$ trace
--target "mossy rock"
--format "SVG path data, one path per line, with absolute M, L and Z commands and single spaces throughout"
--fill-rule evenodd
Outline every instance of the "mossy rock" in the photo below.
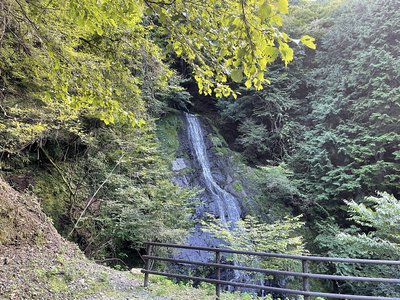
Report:
M 239 181 L 235 181 L 232 185 L 233 188 L 236 192 L 241 193 L 245 190 L 244 189 L 242 183 Z
M 62 221 L 63 217 L 67 209 L 67 205 L 69 200 L 69 192 L 66 187 L 61 178 L 57 173 L 51 174 L 47 172 L 39 172 L 35 178 L 34 193 L 40 198 L 41 202 L 41 206 L 46 215 L 52 219 L 54 225 L 60 233 L 63 227 Z
M 156 130 L 157 136 L 161 143 L 163 152 L 170 156 L 175 156 L 179 150 L 180 145 L 179 134 L 182 129 L 184 125 L 183 121 L 180 115 L 176 114 L 170 114 L 158 120 Z

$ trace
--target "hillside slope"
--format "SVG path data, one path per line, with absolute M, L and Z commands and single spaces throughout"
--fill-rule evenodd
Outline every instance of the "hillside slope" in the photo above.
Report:
M 42 211 L 35 197 L 18 193 L 0 178 L 0 299 L 121 299 L 158 299 L 149 295 L 144 291 L 136 290 L 142 282 L 133 277 L 131 273 L 117 271 L 94 263 L 88 260 L 76 246 L 62 238 Z

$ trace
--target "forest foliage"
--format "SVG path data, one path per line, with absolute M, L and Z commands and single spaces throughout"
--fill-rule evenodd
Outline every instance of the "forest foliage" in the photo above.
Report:
M 330 206 L 338 208 L 343 199 L 360 200 L 378 190 L 387 191 L 398 195 L 399 185 L 399 121 L 399 49 L 397 45 L 399 40 L 398 1 L 388 1 L 386 7 L 375 1 L 329 1 L 329 5 L 313 2 L 301 1 L 296 7 L 296 14 L 291 16 L 288 23 L 289 31 L 292 26 L 307 28 L 316 34 L 318 48 L 316 53 L 300 52 L 289 70 L 277 65 L 272 68 L 273 80 L 271 86 L 261 91 L 250 89 L 244 91 L 238 101 L 231 99 L 220 101 L 219 108 L 227 126 L 235 127 L 237 134 L 233 146 L 244 154 L 250 162 L 262 165 L 287 161 L 302 192 L 312 195 L 315 201 L 329 210 Z
M 261 91 L 246 89 L 237 100 L 225 99 L 217 105 L 226 126 L 237 128 L 232 146 L 245 155 L 248 161 L 255 165 L 286 165 L 289 180 L 286 189 L 298 190 L 296 198 L 284 204 L 291 206 L 295 211 L 304 213 L 310 231 L 306 233 L 307 247 L 312 252 L 331 256 L 399 259 L 397 242 L 399 223 L 394 214 L 399 203 L 400 162 L 398 154 L 400 147 L 400 89 L 400 49 L 398 45 L 400 40 L 399 1 L 296 1 L 293 14 L 288 16 L 285 30 L 292 34 L 304 29 L 314 36 L 318 47 L 315 52 L 300 51 L 288 70 L 277 64 L 271 67 L 272 85 Z M 332 268 L 321 267 L 320 272 L 335 272 L 342 275 L 366 274 L 372 277 L 396 276 L 397 269 L 369 267 L 359 269 L 339 264 Z M 370 286 L 356 283 L 330 287 L 342 292 L 381 295 L 398 295 L 398 287 L 394 285 Z M 268 195 L 279 193 L 282 188 Z M 384 192 L 377 195 L 376 191 Z
M 298 232 L 300 221 L 274 223 L 273 211 L 289 208 L 304 215 L 306 248 L 313 253 L 331 256 L 399 259 L 400 126 L 400 3 L 396 0 L 354 0 L 310 1 L 264 0 L 157 1 L 137 0 L 100 1 L 58 0 L 48 1 L 0 0 L 0 174 L 17 188 L 35 193 L 42 199 L 42 206 L 62 234 L 77 242 L 89 256 L 99 259 L 132 259 L 145 240 L 176 241 L 183 237 L 187 227 L 193 193 L 172 184 L 168 158 L 174 153 L 164 153 L 163 140 L 154 133 L 169 131 L 157 119 L 178 108 L 190 106 L 190 94 L 182 88 L 184 80 L 171 66 L 179 62 L 188 67 L 190 79 L 204 95 L 220 97 L 216 105 L 223 124 L 230 129 L 230 146 L 241 153 L 255 169 L 251 178 L 257 190 L 258 219 L 246 218 L 241 226 L 248 228 L 249 235 L 243 238 L 261 242 L 256 250 L 301 252 L 304 246 Z M 391 276 L 398 274 L 398 269 L 371 267 L 360 269 L 339 265 L 318 267 L 318 271 L 346 275 Z M 336 283 L 325 288 L 342 292 L 396 295 L 399 287 Z M 215 226 L 214 231 L 238 247 L 242 247 L 240 232 L 225 233 Z M 285 237 L 294 244 L 281 243 L 272 249 L 259 238 L 272 239 Z M 167 141 L 171 150 L 178 144 Z
M 242 1 L 113 1 L 47 1 L 1 0 L 0 59 L 0 138 L 1 168 L 9 182 L 23 190 L 28 188 L 43 199 L 44 210 L 52 217 L 59 231 L 77 242 L 86 253 L 94 257 L 108 256 L 122 257 L 121 249 L 137 249 L 143 241 L 156 238 L 173 240 L 182 237 L 189 211 L 188 200 L 192 193 L 176 186 L 170 180 L 172 175 L 158 139 L 155 134 L 155 119 L 164 114 L 171 102 L 187 101 L 189 96 L 180 86 L 180 77 L 169 65 L 173 60 L 182 59 L 190 66 L 200 91 L 207 94 L 236 96 L 231 83 L 244 81 L 246 86 L 261 89 L 266 82 L 267 67 L 280 57 L 286 64 L 293 59 L 293 50 L 289 44 L 301 43 L 313 49 L 313 38 L 306 36 L 294 40 L 281 30 L 283 15 L 288 13 L 288 0 Z

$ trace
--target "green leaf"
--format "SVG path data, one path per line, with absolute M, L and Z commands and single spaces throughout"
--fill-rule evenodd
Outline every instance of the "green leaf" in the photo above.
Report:
M 271 6 L 266 0 L 260 7 L 258 12 L 261 19 L 265 21 L 266 20 L 270 17 L 272 10 Z
M 312 49 L 316 49 L 315 38 L 314 38 L 310 36 L 306 35 L 301 37 L 300 42 L 304 44 L 306 46 Z
M 142 119 L 139 119 L 137 122 L 138 127 L 141 127 L 146 124 L 146 121 Z
M 278 26 L 282 26 L 283 24 L 283 20 L 281 15 L 275 15 L 271 18 L 271 22 L 275 23 Z
M 97 27 L 96 30 L 97 34 L 100 36 L 104 35 L 103 34 L 103 29 L 101 27 Z
M 282 42 L 281 44 L 280 42 L 279 50 L 281 54 L 282 60 L 284 61 L 285 65 L 286 67 L 288 63 L 293 60 L 294 54 L 293 48 L 292 50 L 287 43 Z
M 231 76 L 232 80 L 235 82 L 240 83 L 242 81 L 243 77 L 243 69 L 241 68 L 237 69 L 236 69 L 232 71 Z
M 278 3 L 278 10 L 283 14 L 287 14 L 288 12 L 288 0 L 279 0 Z

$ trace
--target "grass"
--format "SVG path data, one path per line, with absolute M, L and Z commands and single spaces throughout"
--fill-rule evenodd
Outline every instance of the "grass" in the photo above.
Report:
M 168 299 L 179 300 L 215 300 L 216 295 L 215 292 L 215 285 L 207 283 L 201 283 L 198 288 L 193 287 L 191 282 L 183 283 L 177 283 L 165 277 L 155 275 L 151 275 L 149 287 L 147 289 L 151 294 Z M 272 296 L 268 295 L 261 297 L 247 293 L 235 292 L 234 293 L 228 292 L 222 292 L 220 299 L 223 300 L 272 300 Z M 294 296 L 289 299 L 304 300 L 303 296 Z M 323 297 L 316 297 L 315 300 L 325 300 Z
M 151 275 L 149 286 L 146 290 L 156 297 L 160 297 L 168 299 L 181 300 L 195 299 L 208 300 L 215 300 L 216 295 L 215 292 L 215 285 L 207 283 L 202 283 L 197 287 L 193 287 L 192 282 L 181 282 L 177 283 L 172 280 L 165 277 L 155 275 Z M 267 300 L 272 300 L 272 298 L 268 296 L 262 298 L 246 293 L 234 292 L 236 293 L 225 292 L 221 292 L 221 300 L 256 300 L 260 299 Z M 137 279 L 142 279 L 143 275 L 135 275 Z

